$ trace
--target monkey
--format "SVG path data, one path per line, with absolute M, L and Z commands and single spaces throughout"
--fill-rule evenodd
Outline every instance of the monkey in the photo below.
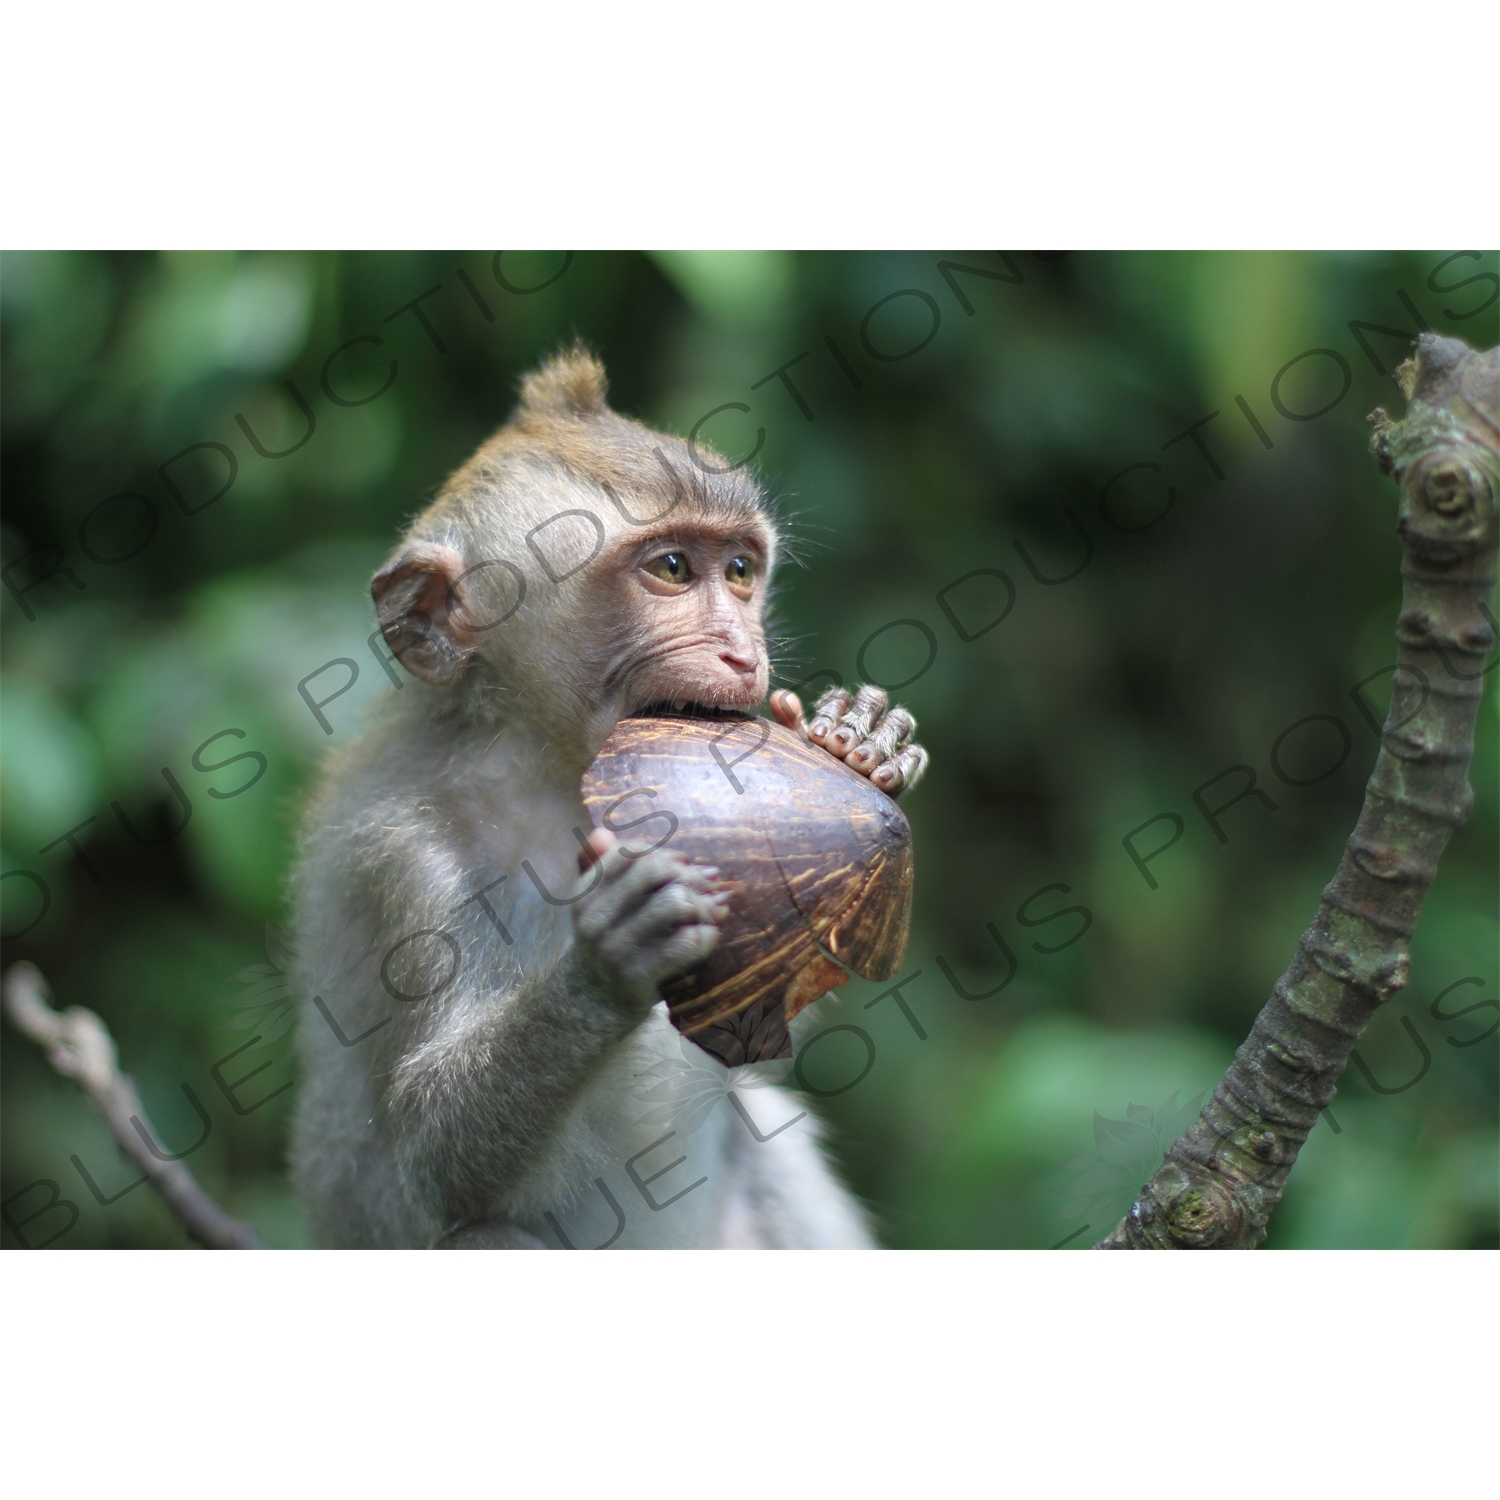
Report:
M 724 1066 L 683 1041 L 672 1028 L 657 988 L 711 953 L 727 898 L 712 867 L 695 866 L 665 846 L 640 853 L 589 821 L 580 780 L 619 718 L 650 711 L 750 717 L 768 695 L 767 594 L 782 542 L 774 510 L 756 479 L 706 446 L 657 432 L 610 408 L 603 365 L 577 344 L 524 378 L 515 414 L 442 486 L 370 585 L 382 636 L 407 673 L 355 741 L 327 758 L 306 807 L 291 884 L 302 1078 L 288 1156 L 313 1243 L 344 1248 L 873 1248 L 871 1218 L 829 1166 L 814 1118 L 774 1087 L 746 1093 L 759 1119 L 753 1133 L 732 1110 L 716 1108 L 693 1130 L 643 1121 L 641 1080 Z M 869 686 L 823 694 L 808 719 L 795 692 L 771 694 L 771 715 L 893 795 L 917 782 L 928 763 L 912 715 Z

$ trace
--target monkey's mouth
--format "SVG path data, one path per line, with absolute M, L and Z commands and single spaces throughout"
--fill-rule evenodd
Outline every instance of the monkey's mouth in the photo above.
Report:
M 692 700 L 680 699 L 657 701 L 649 704 L 626 717 L 679 717 L 736 720 L 748 720 L 757 716 L 751 711 L 716 705 L 703 704 Z

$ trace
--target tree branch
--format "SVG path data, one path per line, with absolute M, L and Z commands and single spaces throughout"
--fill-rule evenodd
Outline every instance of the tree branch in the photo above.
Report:
M 76 1083 L 108 1125 L 122 1151 L 146 1175 L 184 1230 L 209 1249 L 266 1249 L 255 1230 L 227 1214 L 202 1188 L 182 1161 L 161 1160 L 147 1146 L 146 1135 L 159 1139 L 144 1112 L 133 1079 L 119 1071 L 116 1046 L 106 1026 L 94 1012 L 77 1005 L 59 1013 L 48 1003 L 46 983 L 32 964 L 20 961 L 9 968 L 4 981 L 4 1008 L 16 1026 L 44 1049 L 53 1069 Z
M 1354 833 L 1295 956 L 1198 1121 L 1174 1144 L 1123 1220 L 1095 1249 L 1233 1249 L 1260 1245 L 1295 1159 L 1372 1015 L 1408 981 L 1408 943 L 1446 843 L 1473 810 L 1468 774 L 1487 653 L 1495 641 L 1495 618 L 1489 607 L 1495 576 L 1500 465 L 1500 349 L 1477 354 L 1461 341 L 1423 334 L 1416 355 L 1395 373 L 1409 408 L 1398 424 L 1377 408 L 1370 444 L 1378 465 L 1401 485 L 1397 529 L 1404 548 L 1402 609 L 1397 623 L 1398 659 L 1382 744 Z

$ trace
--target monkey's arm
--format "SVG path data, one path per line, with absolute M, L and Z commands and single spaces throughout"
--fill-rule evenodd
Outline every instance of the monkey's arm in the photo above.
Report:
M 658 985 L 708 956 L 716 942 L 723 898 L 714 890 L 715 869 L 692 866 L 665 849 L 630 860 L 605 830 L 595 830 L 589 841 L 598 864 L 585 878 L 589 888 L 574 904 L 574 945 L 552 969 L 488 998 L 471 993 L 452 1002 L 438 1023 L 394 1064 L 387 1098 L 407 1190 L 447 1232 L 509 1211 L 511 1197 L 528 1172 L 542 1163 L 564 1114 L 600 1061 L 644 1020 L 658 998 Z

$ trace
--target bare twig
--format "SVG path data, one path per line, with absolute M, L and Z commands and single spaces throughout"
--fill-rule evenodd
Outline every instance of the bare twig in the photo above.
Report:
M 54 1070 L 75 1082 L 106 1122 L 121 1149 L 146 1176 L 186 1232 L 209 1249 L 265 1249 L 264 1244 L 252 1228 L 230 1216 L 199 1186 L 190 1170 L 181 1161 L 160 1159 L 148 1143 L 157 1136 L 145 1114 L 132 1078 L 119 1071 L 116 1046 L 104 1022 L 92 1011 L 75 1005 L 60 1013 L 49 1004 L 46 983 L 36 966 L 21 961 L 10 968 L 4 979 L 4 1009 L 16 1026 L 44 1049 Z
M 1371 1016 L 1408 981 L 1408 943 L 1448 838 L 1468 819 L 1474 800 L 1467 778 L 1488 653 L 1496 636 L 1490 602 L 1494 585 L 1500 488 L 1500 349 L 1477 354 L 1460 341 L 1426 334 L 1396 375 L 1409 408 L 1399 424 L 1377 409 L 1370 446 L 1383 471 L 1399 480 L 1401 494 L 1397 528 L 1404 548 L 1402 605 L 1390 709 L 1361 813 L 1339 868 L 1292 960 L 1208 1105 L 1167 1155 L 1124 1218 L 1096 1249 L 1252 1248 L 1260 1243 L 1299 1152 Z

